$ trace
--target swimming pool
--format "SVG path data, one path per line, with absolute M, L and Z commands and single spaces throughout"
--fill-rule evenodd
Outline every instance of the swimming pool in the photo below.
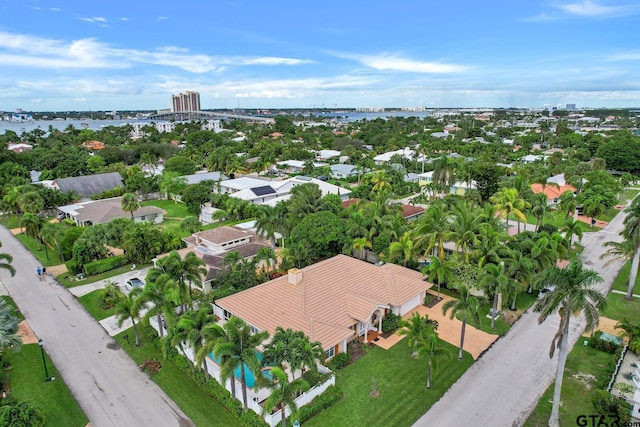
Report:
M 245 379 L 247 387 L 254 388 L 255 383 L 255 379 L 254 374 L 245 362 L 244 366 L 245 374 Z M 272 380 L 270 369 L 262 370 L 262 375 L 269 380 Z M 240 380 L 241 376 L 241 370 L 239 365 L 234 371 L 234 375 L 236 379 Z M 214 361 L 220 366 L 220 359 L 214 356 L 213 352 L 209 353 L 209 357 Z M 261 351 L 255 350 L 259 361 L 262 361 L 263 357 Z

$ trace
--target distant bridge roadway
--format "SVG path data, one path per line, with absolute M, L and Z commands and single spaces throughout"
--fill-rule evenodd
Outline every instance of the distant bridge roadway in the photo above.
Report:
M 240 115 L 236 114 L 223 113 L 206 111 L 184 111 L 182 112 L 167 112 L 151 115 L 149 119 L 156 120 L 166 120 L 187 121 L 205 119 L 216 119 L 239 120 L 246 121 L 252 123 L 262 123 L 267 124 L 274 123 L 274 119 L 265 117 Z

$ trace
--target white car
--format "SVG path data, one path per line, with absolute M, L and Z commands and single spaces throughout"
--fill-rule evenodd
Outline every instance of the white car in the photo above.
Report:
M 134 277 L 135 278 L 129 279 L 126 281 L 124 286 L 126 291 L 131 291 L 136 288 L 140 288 L 144 287 L 144 282 L 138 278 Z

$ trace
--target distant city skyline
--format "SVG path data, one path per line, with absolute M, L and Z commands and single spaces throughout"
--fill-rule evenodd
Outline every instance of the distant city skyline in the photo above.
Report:
M 364 3 L 329 0 L 321 4 L 294 1 L 256 2 L 229 0 L 224 2 L 156 1 L 151 7 L 143 2 L 104 2 L 32 0 L 25 2 L 0 0 L 0 111 L 65 111 L 166 109 L 171 95 L 191 91 L 200 93 L 202 109 L 242 108 L 509 107 L 541 108 L 545 105 L 574 104 L 578 107 L 640 108 L 640 49 L 637 45 L 637 26 L 640 4 L 630 0 L 541 0 L 534 2 L 455 0 L 444 2 L 403 1 L 391 3 L 375 0 Z

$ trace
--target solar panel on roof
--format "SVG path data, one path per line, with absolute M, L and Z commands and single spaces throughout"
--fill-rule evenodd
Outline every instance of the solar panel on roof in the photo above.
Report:
M 267 185 L 267 186 L 254 187 L 250 190 L 257 196 L 262 196 L 270 194 L 275 194 L 276 192 L 272 187 Z

